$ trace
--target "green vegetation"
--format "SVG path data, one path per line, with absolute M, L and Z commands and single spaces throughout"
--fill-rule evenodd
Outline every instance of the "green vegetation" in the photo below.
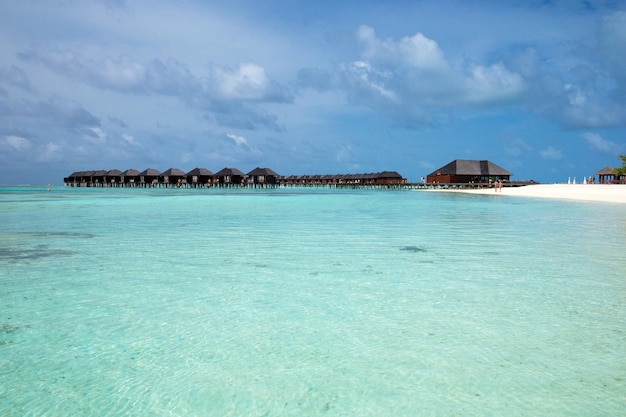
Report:
M 626 175 L 626 155 L 619 155 L 619 159 L 620 158 L 622 162 L 622 166 L 618 168 L 615 168 L 614 172 L 616 176 L 622 176 Z

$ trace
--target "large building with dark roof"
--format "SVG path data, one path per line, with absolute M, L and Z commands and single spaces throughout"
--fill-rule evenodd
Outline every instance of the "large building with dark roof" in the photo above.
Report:
M 461 160 L 457 159 L 438 169 L 427 175 L 426 181 L 429 183 L 444 183 L 448 184 L 461 183 L 465 184 L 470 183 L 488 183 L 491 181 L 500 181 L 508 182 L 513 174 L 488 160 Z

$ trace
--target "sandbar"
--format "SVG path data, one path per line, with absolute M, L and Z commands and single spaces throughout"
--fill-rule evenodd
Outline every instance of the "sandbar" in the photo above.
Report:
M 475 189 L 469 188 L 430 188 L 425 190 L 436 192 L 465 193 L 470 194 L 491 195 L 496 197 L 505 196 L 544 198 L 600 202 L 626 204 L 626 184 L 534 184 L 516 187 L 504 187 L 497 192 L 492 188 Z

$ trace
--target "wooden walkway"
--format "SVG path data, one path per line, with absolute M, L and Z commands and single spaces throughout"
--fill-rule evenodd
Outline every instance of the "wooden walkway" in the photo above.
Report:
M 191 184 L 185 182 L 177 183 L 161 183 L 156 181 L 149 183 L 104 183 L 100 182 L 90 183 L 83 182 L 79 183 L 65 183 L 65 186 L 79 188 L 136 188 L 140 189 L 155 188 L 209 189 L 213 188 L 218 189 L 272 189 L 291 188 L 295 189 L 308 188 L 349 189 L 361 190 L 368 189 L 391 190 L 459 189 L 474 189 L 493 188 L 493 184 L 485 183 L 411 183 L 384 184 L 350 183 L 288 183 L 266 184 L 245 183 L 241 184 L 225 184 L 219 183 L 201 184 L 197 183 Z M 504 187 L 516 187 L 530 184 L 530 182 L 522 181 L 514 181 L 503 184 Z

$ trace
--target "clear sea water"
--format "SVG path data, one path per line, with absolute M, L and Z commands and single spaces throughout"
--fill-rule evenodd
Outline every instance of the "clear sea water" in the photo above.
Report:
M 0 189 L 0 416 L 622 416 L 626 414 L 626 209 L 623 205 L 507 197 L 446 194 L 412 191 L 282 189 L 273 191 L 235 190 L 126 190 L 4 187 Z

